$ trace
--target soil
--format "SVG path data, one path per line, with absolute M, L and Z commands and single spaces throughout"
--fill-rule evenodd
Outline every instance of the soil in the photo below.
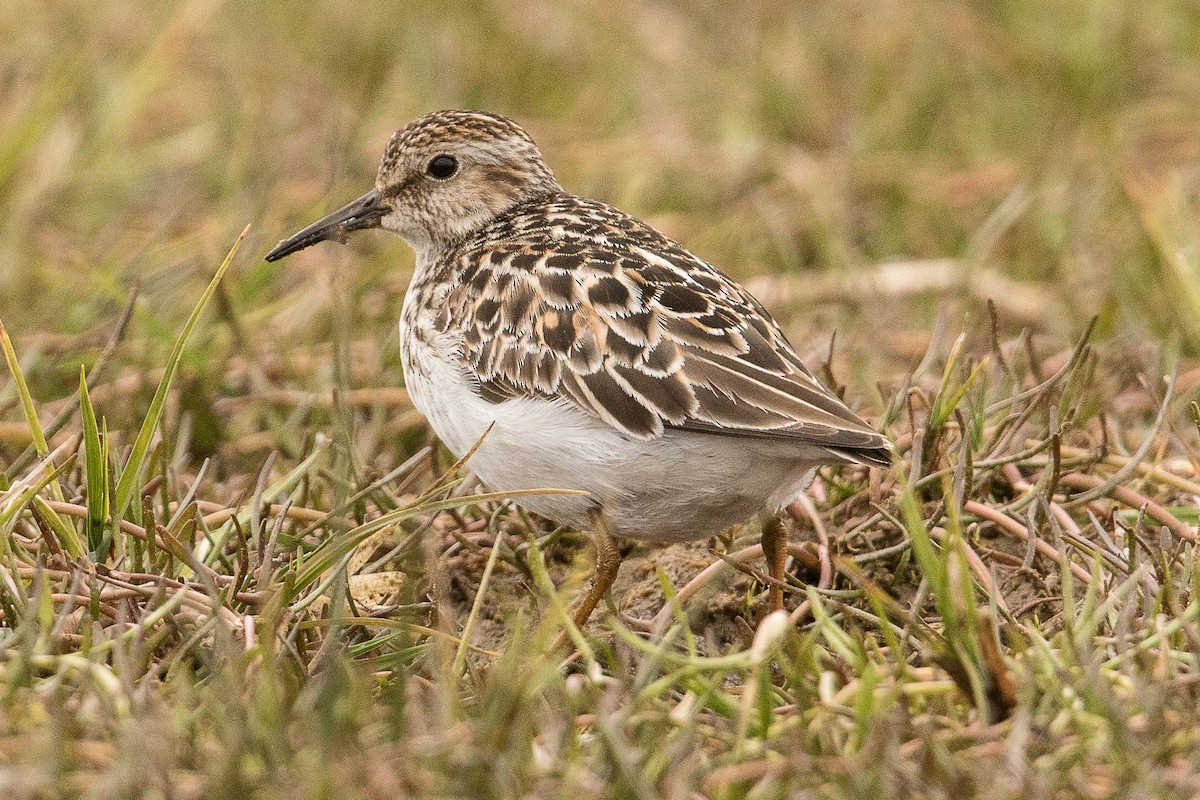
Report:
M 733 536 L 670 545 L 622 540 L 623 563 L 609 598 L 629 628 L 646 630 L 665 603 L 661 576 L 677 591 L 720 558 L 720 554 L 757 543 L 759 527 L 751 522 Z M 1058 565 L 1040 556 L 1025 567 L 1026 545 L 992 529 L 968 530 L 969 544 L 994 576 L 997 589 L 1011 612 L 1024 619 L 1034 619 L 1047 630 L 1056 627 L 1062 605 Z M 748 646 L 765 608 L 765 587 L 751 575 L 727 565 L 684 606 L 702 654 L 713 655 Z M 518 623 L 526 628 L 552 613 L 535 589 L 526 566 L 527 540 L 523 526 L 513 520 L 505 554 L 496 564 L 471 643 L 486 650 L 503 653 Z M 439 608 L 452 608 L 455 630 L 462 630 L 478 591 L 491 548 L 471 546 L 449 539 L 429 572 L 429 591 Z M 592 571 L 592 550 L 586 534 L 568 531 L 542 542 L 549 573 L 569 604 L 585 590 Z M 863 509 L 830 509 L 825 520 L 835 557 L 872 553 L 899 543 L 905 535 L 885 524 L 848 538 L 843 532 L 856 529 Z M 862 573 L 908 608 L 916 598 L 921 576 L 909 552 L 862 563 Z M 791 559 L 788 572 L 805 584 L 817 584 L 818 573 Z M 812 531 L 790 522 L 793 543 L 815 539 Z M 919 613 L 936 623 L 937 610 L 928 596 Z M 784 603 L 790 610 L 804 598 L 801 592 L 791 592 Z M 760 574 L 766 569 L 761 559 L 751 559 L 746 568 Z M 840 574 L 833 583 L 836 589 L 856 588 Z M 592 627 L 608 611 L 603 604 L 592 618 Z M 863 601 L 850 601 L 870 611 Z
M 624 543 L 622 566 L 609 596 L 624 621 L 632 626 L 648 625 L 665 604 L 660 573 L 678 590 L 718 558 L 713 548 L 726 549 L 718 539 L 678 544 Z M 749 575 L 728 566 L 687 604 L 692 630 L 699 636 L 701 651 L 710 654 L 727 651 L 731 645 L 745 646 L 765 603 L 760 585 Z M 511 561 L 498 560 L 477 622 L 473 645 L 492 651 L 504 651 L 518 616 L 536 620 L 549 612 L 539 600 L 529 575 Z M 465 623 L 476 596 L 490 550 L 456 547 L 437 560 L 448 606 L 452 608 L 459 630 Z M 586 589 L 592 566 L 590 545 L 584 535 L 572 534 L 545 549 L 547 566 L 557 586 L 567 585 L 568 603 Z M 593 617 L 593 625 L 607 610 L 602 606 Z M 750 568 L 760 572 L 765 565 L 750 563 Z

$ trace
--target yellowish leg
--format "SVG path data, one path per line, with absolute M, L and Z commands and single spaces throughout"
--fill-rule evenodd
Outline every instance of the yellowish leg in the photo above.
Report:
M 597 606 L 608 591 L 617 576 L 622 559 L 602 513 L 597 512 L 592 515 L 592 526 L 591 535 L 595 551 L 595 569 L 589 591 L 571 613 L 572 619 L 577 627 L 583 629 Z M 556 639 L 554 646 L 557 650 L 568 642 L 565 632 Z
M 785 580 L 785 569 L 787 557 L 788 531 L 782 520 L 777 517 L 771 517 L 762 524 L 761 545 L 767 563 L 768 575 L 773 579 L 781 582 Z M 782 588 L 776 585 L 770 585 L 768 593 L 768 613 L 782 609 L 784 596 Z

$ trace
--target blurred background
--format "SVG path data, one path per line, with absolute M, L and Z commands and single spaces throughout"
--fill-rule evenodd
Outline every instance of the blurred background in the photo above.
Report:
M 1197 356 L 1200 346 L 1200 2 L 1159 0 L 1141 3 L 932 0 L 788 2 L 231 2 L 205 0 L 159 3 L 10 0 L 0 24 L 0 318 L 15 340 L 37 399 L 53 405 L 77 390 L 79 363 L 90 365 L 112 336 L 134 286 L 141 292 L 115 360 L 92 394 L 113 425 L 146 404 L 182 320 L 243 226 L 253 226 L 183 364 L 181 459 L 297 451 L 309 425 L 329 426 L 316 395 L 335 385 L 359 392 L 365 451 L 382 439 L 424 436 L 400 396 L 383 390 L 403 385 L 394 330 L 413 258 L 401 241 L 382 233 L 359 236 L 347 249 L 329 243 L 272 266 L 260 258 L 274 242 L 366 190 L 390 132 L 431 109 L 462 106 L 504 113 L 527 127 L 566 187 L 643 217 L 749 286 L 780 319 L 804 356 L 823 362 L 838 331 L 833 364 L 863 412 L 875 415 L 922 358 L 940 325 L 986 351 L 992 333 L 985 302 L 994 299 L 1002 337 L 1027 329 L 1045 353 L 1067 349 L 1095 314 L 1112 370 Z M 0 454 L 23 450 L 27 440 L 8 384 L 0 386 Z

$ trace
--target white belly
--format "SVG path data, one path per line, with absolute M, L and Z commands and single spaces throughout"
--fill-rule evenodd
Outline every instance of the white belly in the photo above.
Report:
M 427 417 L 432 430 L 460 458 L 487 434 L 467 465 L 485 484 L 498 491 L 549 488 L 584 490 L 590 496 L 548 495 L 517 499 L 520 506 L 569 527 L 587 530 L 591 511 L 601 507 L 614 534 L 636 538 L 678 541 L 707 538 L 748 519 L 764 508 L 775 512 L 802 491 L 822 458 L 790 449 L 785 457 L 775 443 L 763 440 L 669 430 L 661 437 L 647 441 L 630 438 L 566 402 L 532 398 L 490 403 L 478 395 L 462 371 L 447 356 L 454 351 L 450 340 L 429 345 L 413 340 L 402 345 L 407 385 L 415 407 Z

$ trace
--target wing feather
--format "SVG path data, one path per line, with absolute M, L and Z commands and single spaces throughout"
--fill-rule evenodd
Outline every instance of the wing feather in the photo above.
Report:
M 478 379 L 482 396 L 493 402 L 519 397 L 562 398 L 634 438 L 654 438 L 673 428 L 705 433 L 791 441 L 826 448 L 831 460 L 890 465 L 890 446 L 885 437 L 862 421 L 806 368 L 767 311 L 735 282 L 652 228 L 603 204 L 564 196 L 550 209 L 531 210 L 504 221 L 502 244 L 495 244 L 500 231 L 485 230 L 454 259 L 461 272 L 447 299 L 451 311 L 440 318 L 462 325 L 463 360 Z

